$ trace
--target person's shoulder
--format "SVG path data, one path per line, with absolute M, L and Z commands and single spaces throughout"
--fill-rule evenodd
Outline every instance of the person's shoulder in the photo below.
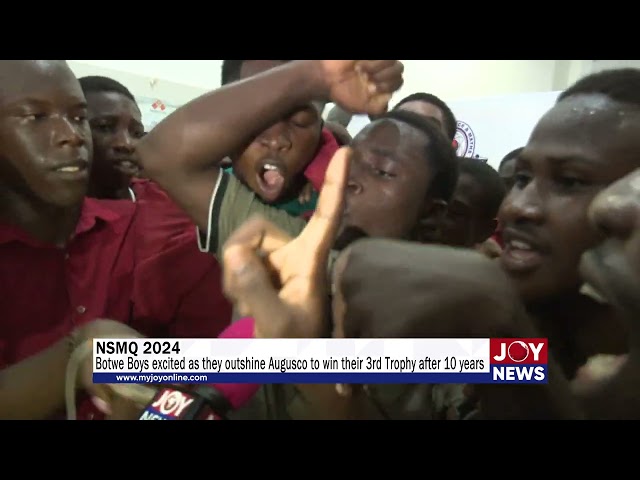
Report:
M 155 217 L 171 218 L 174 220 L 180 220 L 184 222 L 192 223 L 186 212 L 178 206 L 165 190 L 160 185 L 153 181 L 144 179 L 132 182 L 130 187 L 135 195 L 135 202 L 140 210 L 147 212 Z
M 147 179 L 136 179 L 131 180 L 130 188 L 134 193 L 136 197 L 136 200 L 141 199 L 158 199 L 169 200 L 169 196 L 164 189 L 154 181 Z
M 96 233 L 103 232 L 105 227 L 117 236 L 124 235 L 135 222 L 137 210 L 137 206 L 129 200 L 110 200 L 90 198 L 85 198 L 83 202 L 81 213 L 76 226 L 76 234 L 82 233 L 90 231 Z

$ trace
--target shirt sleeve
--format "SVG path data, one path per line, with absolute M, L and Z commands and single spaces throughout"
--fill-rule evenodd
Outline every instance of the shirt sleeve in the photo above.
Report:
M 259 214 L 293 237 L 297 236 L 306 225 L 306 221 L 302 218 L 291 216 L 287 212 L 261 202 L 255 193 L 237 180 L 233 174 L 221 170 L 211 196 L 209 211 L 209 219 L 206 231 L 197 230 L 198 236 L 198 245 L 201 251 L 214 254 L 220 256 L 222 247 L 232 233 L 243 223 L 254 215 Z

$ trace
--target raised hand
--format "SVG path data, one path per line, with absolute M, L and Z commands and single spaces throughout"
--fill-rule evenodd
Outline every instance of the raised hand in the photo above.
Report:
M 328 90 L 330 100 L 347 110 L 357 113 L 364 113 L 372 115 L 379 115 L 387 111 L 388 103 L 393 93 L 403 85 L 403 75 L 404 67 L 402 63 L 396 60 L 322 60 L 320 64 Z
M 329 253 L 340 222 L 348 171 L 348 162 L 351 152 L 349 148 L 342 148 L 336 153 L 329 166 L 315 213 L 301 234 L 293 239 L 266 220 L 259 217 L 249 220 L 232 235 L 225 245 L 223 253 L 224 286 L 226 294 L 234 301 L 242 314 L 254 317 L 256 324 L 256 336 L 269 338 L 288 337 L 301 338 L 318 337 L 327 332 L 328 308 L 327 262 Z

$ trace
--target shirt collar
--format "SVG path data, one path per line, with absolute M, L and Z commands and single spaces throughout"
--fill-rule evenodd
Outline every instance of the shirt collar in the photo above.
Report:
M 128 222 L 120 221 L 132 215 L 135 210 L 135 203 L 128 200 L 101 200 L 90 198 L 84 198 L 82 208 L 73 237 L 81 235 L 90 231 L 102 224 L 110 224 L 114 230 L 121 231 L 128 226 Z M 36 240 L 19 226 L 0 222 L 0 244 L 17 241 L 40 247 L 52 246 Z

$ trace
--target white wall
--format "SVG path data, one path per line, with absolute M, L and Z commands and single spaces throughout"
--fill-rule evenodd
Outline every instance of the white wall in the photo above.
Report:
M 104 69 L 126 72 L 144 77 L 161 79 L 178 84 L 204 89 L 214 88 L 220 85 L 220 79 L 222 60 L 73 60 L 73 64 L 82 64 Z
M 495 97 L 487 97 L 455 101 L 448 103 L 458 121 L 458 134 L 457 139 L 461 146 L 471 144 L 473 148 L 466 151 L 459 150 L 458 155 L 470 157 L 477 156 L 488 159 L 487 163 L 497 169 L 502 158 L 509 152 L 526 144 L 534 127 L 540 119 L 555 103 L 560 91 L 550 92 L 526 93 Z
M 592 71 L 597 72 L 605 69 L 620 68 L 640 68 L 640 60 L 594 60 L 593 62 Z
M 137 97 L 143 97 L 158 98 L 169 104 L 181 105 L 218 86 L 219 68 L 204 61 L 179 61 L 174 60 L 162 61 L 145 61 L 112 60 L 108 61 L 67 61 L 70 67 L 77 77 L 92 75 L 98 75 L 110 77 L 122 83 Z M 203 85 L 206 79 L 211 81 L 211 87 L 196 84 L 199 80 Z
M 425 92 L 434 94 L 448 102 L 462 98 L 504 95 L 529 92 L 547 91 L 552 89 L 556 62 L 552 60 L 537 61 L 515 60 L 511 61 L 465 60 L 407 60 L 403 62 L 405 66 L 405 82 L 402 88 L 393 98 L 398 100 L 414 92 Z
M 408 94 L 422 91 L 435 94 L 449 104 L 458 118 L 480 129 L 476 154 L 487 157 L 492 165 L 511 149 L 524 143 L 535 122 L 550 106 L 558 92 L 566 88 L 584 75 L 607 68 L 630 66 L 640 68 L 640 61 L 626 60 L 405 60 L 405 83 L 391 101 L 391 106 Z M 176 107 L 210 90 L 220 86 L 221 60 L 73 60 L 68 63 L 77 76 L 102 75 L 114 78 L 128 87 L 135 96 L 149 103 L 149 99 L 159 99 L 172 107 Z M 151 125 L 160 118 L 158 112 L 144 111 L 145 122 Z M 496 131 L 486 133 L 487 126 Z M 505 106 L 512 101 L 512 108 Z
M 405 60 L 405 85 L 394 97 L 392 103 L 411 93 L 422 91 L 434 93 L 447 102 L 464 98 L 562 90 L 582 75 L 589 73 L 593 61 L 589 60 Z M 221 60 L 70 60 L 69 64 L 77 75 L 106 75 L 122 82 L 137 96 L 161 98 L 165 102 L 179 105 L 209 90 L 220 86 Z

